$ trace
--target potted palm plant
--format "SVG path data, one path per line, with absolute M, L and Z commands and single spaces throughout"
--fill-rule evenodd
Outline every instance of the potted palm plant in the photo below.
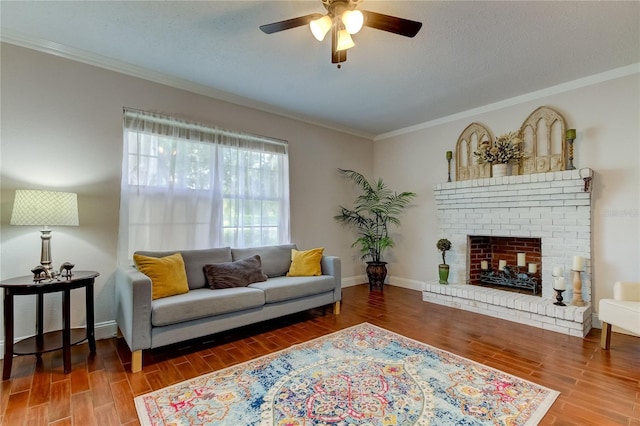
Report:
M 448 239 L 444 238 L 443 239 L 439 239 L 436 245 L 437 249 L 441 252 L 443 262 L 439 266 L 439 284 L 448 284 L 449 270 L 449 266 L 446 262 L 446 252 L 451 249 L 452 245 Z
M 337 169 L 357 185 L 362 192 L 355 200 L 352 208 L 340 207 L 341 213 L 333 217 L 337 221 L 351 226 L 356 230 L 357 238 L 352 247 L 359 246 L 362 260 L 368 260 L 366 270 L 370 286 L 370 289 L 378 286 L 382 289 L 387 273 L 386 263 L 382 256 L 386 248 L 393 247 L 394 242 L 389 233 L 389 225 L 400 225 L 399 216 L 417 194 L 410 192 L 404 192 L 398 193 L 389 189 L 381 178 L 374 182 L 370 182 L 361 174 L 352 170 Z

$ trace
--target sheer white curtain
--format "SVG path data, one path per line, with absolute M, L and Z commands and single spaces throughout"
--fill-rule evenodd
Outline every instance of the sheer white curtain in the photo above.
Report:
M 122 173 L 119 245 L 119 260 L 127 263 L 135 250 L 173 250 L 227 246 L 245 247 L 284 243 L 289 243 L 289 192 L 287 143 L 278 140 L 208 127 L 146 112 L 124 109 L 124 149 Z

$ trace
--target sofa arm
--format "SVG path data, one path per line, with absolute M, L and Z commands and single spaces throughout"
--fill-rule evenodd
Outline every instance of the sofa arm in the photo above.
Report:
M 341 286 L 341 259 L 336 256 L 323 256 L 321 262 L 322 275 L 329 275 L 333 276 L 335 280 L 334 295 L 334 302 L 340 301 L 342 293 Z
M 144 349 L 149 349 L 151 346 L 151 317 L 152 283 L 150 278 L 131 266 L 131 267 L 118 268 L 116 275 L 116 319 L 119 328 L 132 352 Z
M 619 281 L 614 283 L 613 291 L 614 299 L 620 301 L 640 301 L 640 282 L 625 282 Z

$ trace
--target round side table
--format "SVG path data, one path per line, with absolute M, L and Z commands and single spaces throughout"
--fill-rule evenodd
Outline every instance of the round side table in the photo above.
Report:
M 33 276 L 25 276 L 8 279 L 0 282 L 0 288 L 4 288 L 4 319 L 5 343 L 3 373 L 3 380 L 9 380 L 11 373 L 13 355 L 35 355 L 40 357 L 42 353 L 63 349 L 64 374 L 71 373 L 71 346 L 87 341 L 91 352 L 95 352 L 94 296 L 93 287 L 95 279 L 100 273 L 93 271 L 75 271 L 71 277 L 60 276 L 52 280 L 46 280 L 39 282 L 33 282 Z M 37 295 L 37 331 L 35 336 L 14 343 L 14 296 Z M 62 313 L 63 329 L 44 333 L 44 317 L 43 313 L 44 299 L 44 294 L 57 292 L 63 292 Z M 71 329 L 70 307 L 71 301 L 71 290 L 85 288 L 86 304 L 86 328 Z

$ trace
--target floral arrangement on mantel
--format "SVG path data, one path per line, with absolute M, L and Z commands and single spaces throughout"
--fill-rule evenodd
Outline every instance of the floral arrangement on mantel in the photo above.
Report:
M 493 144 L 489 141 L 484 141 L 479 145 L 478 150 L 472 153 L 478 158 L 480 163 L 503 164 L 515 163 L 527 157 L 522 150 L 522 140 L 521 135 L 517 132 L 509 132 L 496 138 Z

